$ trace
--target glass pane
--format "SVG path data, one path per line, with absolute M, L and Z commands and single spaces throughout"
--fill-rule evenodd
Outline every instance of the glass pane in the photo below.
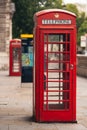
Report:
M 59 80 L 59 73 L 53 72 L 54 73 L 48 72 L 48 79 L 53 79 L 58 78 Z
M 15 72 L 19 72 L 20 70 L 20 55 L 21 51 L 20 48 L 13 48 L 13 52 L 12 50 L 13 56 L 13 60 L 12 71 Z
M 63 44 L 63 52 L 71 51 L 70 50 L 70 43 L 66 43 L 68 44 Z
M 63 58 L 64 56 L 66 60 L 66 58 L 69 59 L 67 57 L 69 56 L 65 54 L 65 55 L 57 53 L 48 53 L 48 60 L 51 61 L 61 61 L 59 60 L 63 61 L 65 59 Z
M 59 79 L 65 80 L 69 80 L 70 77 L 69 72 L 48 72 L 48 79 L 58 79 L 61 80 Z
M 48 42 L 62 42 L 66 41 L 66 34 L 49 34 L 48 37 Z
M 67 34 L 67 41 L 70 42 L 70 34 Z
M 58 51 L 63 52 L 64 48 L 64 45 L 62 44 L 56 44 L 50 43 L 52 44 L 48 44 L 48 52 L 60 52 Z
M 48 107 L 49 110 L 58 110 L 59 109 L 60 110 L 69 109 L 69 102 L 65 102 L 61 101 L 62 102 L 49 102 Z
M 48 100 L 60 100 L 59 94 L 61 93 L 58 92 L 53 92 L 55 93 L 51 92 L 48 92 Z
M 69 81 L 63 82 L 64 81 L 60 82 L 62 81 L 58 82 L 53 82 L 55 83 L 51 82 L 48 82 L 48 90 L 69 90 L 69 85 L 70 85 Z
M 17 60 L 19 60 L 20 48 L 13 48 L 13 60 L 19 61 Z
M 44 52 L 48 51 L 47 50 L 47 44 L 44 44 Z
M 48 69 L 59 69 L 59 63 L 48 63 Z

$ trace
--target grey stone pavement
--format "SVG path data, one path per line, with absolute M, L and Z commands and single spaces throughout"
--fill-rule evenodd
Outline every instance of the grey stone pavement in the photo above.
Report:
M 25 85 L 23 86 L 20 81 L 21 81 L 20 77 L 9 77 L 8 75 L 8 71 L 0 71 L 0 130 L 87 130 L 87 80 L 86 78 L 78 77 L 77 78 L 77 119 L 78 123 L 77 124 L 75 123 L 37 123 L 31 120 L 32 112 L 32 84 L 29 85 L 29 87 Z

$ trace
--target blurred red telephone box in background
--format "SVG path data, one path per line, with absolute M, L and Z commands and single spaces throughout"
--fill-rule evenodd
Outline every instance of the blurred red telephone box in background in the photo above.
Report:
M 12 76 L 20 76 L 21 74 L 21 40 L 19 39 L 13 39 L 10 41 L 9 52 L 9 75 Z
M 44 10 L 36 13 L 34 16 L 35 27 L 34 28 L 34 89 L 33 93 L 34 97 L 33 102 L 33 113 L 36 121 L 41 122 L 76 122 L 76 18 L 75 14 L 72 13 L 68 11 L 57 9 L 47 9 L 49 10 Z

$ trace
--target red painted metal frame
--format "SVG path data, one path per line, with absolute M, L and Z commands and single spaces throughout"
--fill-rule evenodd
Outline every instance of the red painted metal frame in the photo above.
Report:
M 34 31 L 35 35 L 34 40 L 34 87 L 33 97 L 34 95 L 33 104 L 33 108 L 35 119 L 36 121 L 41 122 L 56 122 L 54 121 L 63 122 L 76 122 L 76 17 L 72 13 L 61 10 L 46 10 L 38 13 L 34 16 L 35 20 L 35 26 Z M 67 36 L 69 33 L 70 37 L 70 48 L 69 52 L 70 56 L 69 65 L 67 61 L 62 61 L 62 63 L 66 62 L 66 70 L 59 70 L 58 69 L 59 75 L 61 71 L 64 79 L 65 74 L 69 71 L 69 90 L 63 90 L 65 89 L 59 90 L 48 90 L 49 89 L 47 86 L 47 90 L 46 90 L 44 91 L 44 50 L 44 43 L 45 45 L 44 36 L 46 34 L 48 38 L 48 35 L 53 34 L 63 34 Z M 58 92 L 59 94 L 62 92 L 63 95 L 61 101 L 60 99 L 60 95 L 58 100 L 54 100 L 55 103 L 56 102 L 60 102 L 64 103 L 68 102 L 70 107 L 62 109 L 57 108 L 59 109 L 51 108 L 53 109 L 48 109 L 49 106 L 48 103 L 53 101 L 48 99 L 49 98 L 49 94 L 50 92 L 54 93 Z M 59 19 L 71 19 L 72 21 L 73 22 L 69 25 L 65 24 L 66 25 L 42 25 L 42 19 L 53 19 L 53 17 L 56 13 L 57 14 L 60 16 Z M 68 99 L 64 99 L 64 95 L 66 97 L 67 92 L 69 94 L 69 98 Z M 68 41 L 65 42 L 64 43 L 62 42 L 63 45 L 65 43 L 67 47 L 68 45 Z M 46 68 L 47 77 L 49 72 L 48 68 Z M 44 110 L 44 102 L 47 102 L 46 107 Z M 57 63 L 60 61 L 51 61 L 51 63 Z M 63 79 L 62 83 L 67 82 L 66 78 L 65 80 Z M 51 80 L 52 84 L 56 82 L 55 80 Z M 47 85 L 49 81 L 48 77 L 46 80 Z M 49 44 L 49 42 L 47 37 L 47 47 Z M 44 93 L 46 93 L 46 99 L 44 99 Z M 57 82 L 60 83 L 61 82 L 60 78 L 59 81 L 57 78 Z M 50 62 L 47 57 L 47 63 L 46 63 L 47 65 L 49 61 Z M 47 56 L 49 53 L 48 48 L 47 50 Z M 55 52 L 57 53 L 62 54 L 61 52 Z M 57 44 L 61 44 L 60 42 L 57 42 Z M 67 83 L 67 85 L 66 88 L 68 85 Z M 52 53 L 51 51 L 50 53 Z M 67 51 L 66 53 L 68 53 Z
M 13 39 L 10 41 L 9 50 L 9 76 L 21 76 L 21 40 L 19 39 Z M 16 61 L 14 58 L 13 54 L 14 52 L 12 51 L 17 50 L 18 55 L 18 59 Z

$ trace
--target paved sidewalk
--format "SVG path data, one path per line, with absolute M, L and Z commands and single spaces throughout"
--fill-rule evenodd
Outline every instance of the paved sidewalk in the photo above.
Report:
M 69 123 L 38 123 L 34 122 L 31 120 L 32 114 L 32 87 L 31 83 L 29 87 L 21 87 L 20 78 L 21 77 L 9 77 L 8 75 L 8 71 L 0 71 L 0 130 L 87 130 L 87 79 L 79 77 L 77 77 L 77 119 L 78 123 L 77 124 Z

